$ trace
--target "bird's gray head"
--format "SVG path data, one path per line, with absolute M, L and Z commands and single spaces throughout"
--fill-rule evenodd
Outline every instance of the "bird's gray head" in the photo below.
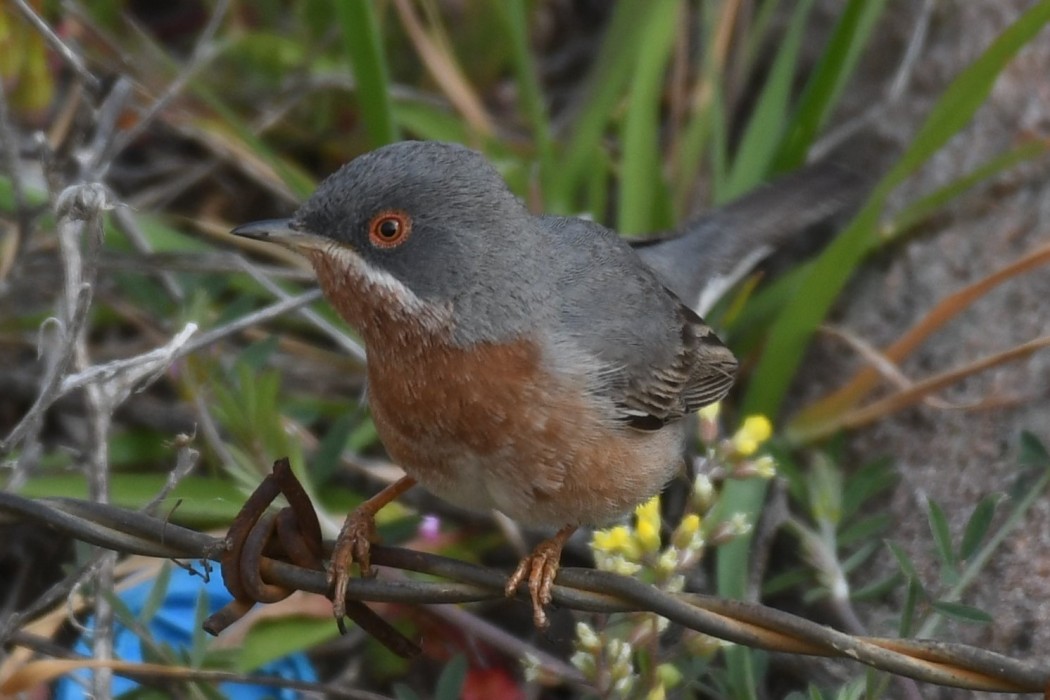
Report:
M 310 256 L 319 272 L 324 264 L 328 274 L 359 274 L 398 293 L 401 303 L 421 302 L 436 307 L 457 307 L 457 324 L 469 321 L 473 328 L 464 328 L 474 339 L 507 334 L 528 313 L 529 297 L 536 293 L 536 245 L 534 220 L 483 155 L 460 145 L 411 141 L 390 145 L 356 158 L 326 179 L 291 219 L 247 224 L 234 230 L 236 234 L 280 243 Z M 321 279 L 331 300 L 334 293 L 331 280 Z

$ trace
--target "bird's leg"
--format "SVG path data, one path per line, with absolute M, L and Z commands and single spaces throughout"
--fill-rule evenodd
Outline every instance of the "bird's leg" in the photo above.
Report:
M 416 484 L 415 478 L 404 476 L 361 504 L 347 515 L 336 541 L 331 558 L 328 576 L 334 615 L 338 620 L 342 631 L 342 619 L 346 612 L 346 595 L 349 578 L 350 565 L 356 561 L 363 576 L 367 577 L 372 575 L 370 564 L 370 547 L 376 538 L 375 516 L 378 511 Z
M 570 525 L 562 528 L 554 536 L 539 543 L 531 554 L 522 559 L 517 568 L 507 582 L 505 589 L 506 596 L 510 597 L 514 595 L 518 587 L 527 577 L 529 590 L 533 606 L 534 625 L 538 628 L 547 627 L 548 621 L 544 608 L 552 601 L 552 586 L 558 571 L 561 553 L 565 543 L 579 526 Z

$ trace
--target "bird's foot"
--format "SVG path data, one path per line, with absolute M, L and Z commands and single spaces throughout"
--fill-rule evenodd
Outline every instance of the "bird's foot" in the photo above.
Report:
M 356 562 L 363 577 L 375 576 L 370 564 L 370 547 L 377 538 L 374 512 L 370 509 L 359 508 L 348 514 L 336 540 L 332 555 L 328 572 L 328 581 L 334 613 L 342 632 L 343 618 L 346 614 L 346 597 L 351 565 Z
M 343 618 L 346 613 L 346 596 L 350 575 L 349 571 L 352 563 L 357 562 L 362 576 L 369 577 L 374 576 L 370 563 L 370 550 L 372 543 L 377 540 L 375 517 L 378 511 L 410 488 L 416 483 L 414 477 L 404 476 L 361 504 L 347 516 L 337 538 L 330 562 L 328 573 L 328 582 L 335 617 L 341 632 L 346 633 Z
M 533 619 L 536 627 L 541 629 L 550 624 L 544 608 L 552 602 L 552 587 L 560 565 L 560 557 L 564 544 L 575 530 L 577 526 L 567 526 L 551 538 L 543 541 L 537 545 L 533 552 L 522 560 L 515 571 L 508 580 L 505 589 L 505 596 L 513 597 L 522 581 L 528 580 L 528 587 L 533 607 Z

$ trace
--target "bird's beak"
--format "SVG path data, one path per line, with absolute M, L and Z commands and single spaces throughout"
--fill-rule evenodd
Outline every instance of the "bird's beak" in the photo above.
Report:
M 243 224 L 231 230 L 231 234 L 256 240 L 276 243 L 298 251 L 302 251 L 321 248 L 332 243 L 331 239 L 314 234 L 295 226 L 292 219 L 271 219 Z

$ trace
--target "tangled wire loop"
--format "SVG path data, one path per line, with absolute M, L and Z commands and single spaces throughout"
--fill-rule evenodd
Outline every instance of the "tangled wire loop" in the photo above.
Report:
M 83 541 L 123 553 L 177 559 L 221 561 L 225 580 L 236 600 L 209 620 L 206 629 L 217 634 L 258 602 L 275 602 L 297 589 L 326 595 L 330 588 L 322 565 L 331 543 L 322 543 L 316 514 L 284 460 L 277 461 L 272 473 L 248 500 L 226 537 L 222 539 L 184 528 L 146 514 L 76 499 L 30 499 L 0 492 L 0 520 L 34 520 Z M 591 612 L 649 611 L 678 624 L 723 640 L 770 651 L 852 659 L 877 669 L 940 685 L 996 692 L 1046 692 L 1050 683 L 1050 667 L 965 645 L 933 641 L 852 636 L 766 606 L 696 594 L 671 594 L 629 577 L 590 569 L 562 568 L 554 587 L 554 604 Z M 377 545 L 372 548 L 372 564 L 441 577 L 448 581 L 353 579 L 348 588 L 348 616 L 394 651 L 408 657 L 419 650 L 361 601 L 425 604 L 474 602 L 502 598 L 506 577 L 502 572 L 432 554 Z M 291 505 L 275 515 L 267 507 L 282 492 Z

